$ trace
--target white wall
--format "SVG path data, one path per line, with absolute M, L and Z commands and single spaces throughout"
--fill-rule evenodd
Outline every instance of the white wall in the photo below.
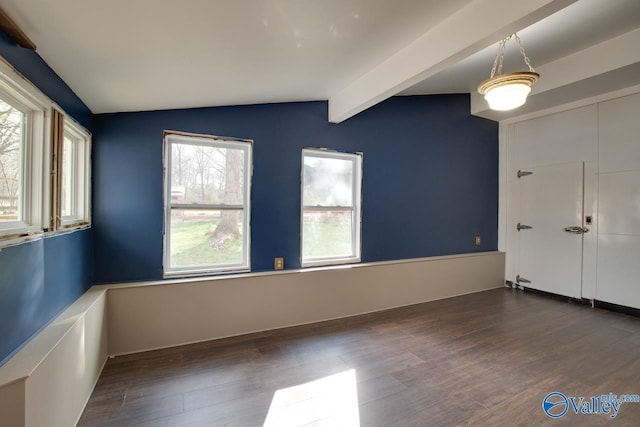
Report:
M 51 350 L 28 378 L 26 384 L 26 400 L 28 407 L 26 414 L 26 426 L 66 427 L 76 424 L 100 375 L 107 356 L 105 293 L 96 293 L 94 300 L 91 291 L 83 296 L 87 301 L 87 308 L 58 326 L 68 329 L 66 335 Z
M 599 104 L 598 136 L 599 142 L 599 218 L 597 280 L 597 295 L 600 300 L 622 305 L 640 308 L 640 93 Z
M 0 368 L 0 425 L 14 427 L 25 426 L 68 427 L 76 424 L 97 381 L 107 356 L 106 290 L 92 288 L 82 296 Z
M 504 254 L 495 252 L 458 256 L 429 258 L 397 262 L 366 264 L 320 269 L 313 269 L 196 280 L 161 282 L 149 285 L 133 284 L 110 287 L 108 296 L 109 350 L 111 354 L 121 354 L 153 349 L 348 316 L 464 294 L 504 286 Z
M 25 425 L 25 416 L 26 410 L 25 403 L 25 382 L 20 379 L 9 383 L 0 385 L 0 412 L 3 425 L 10 426 L 21 426 Z
M 512 120 L 501 124 L 501 167 L 504 171 L 501 181 L 502 207 L 500 213 L 500 234 L 505 237 L 500 246 L 506 253 L 505 278 L 513 281 L 516 275 L 516 255 L 518 251 L 518 234 L 515 230 L 519 209 L 519 194 L 516 190 L 516 171 L 532 166 L 580 161 L 585 163 L 585 215 L 592 215 L 595 220 L 590 232 L 584 235 L 583 264 L 583 297 L 628 306 L 640 308 L 640 198 L 640 94 L 636 93 L 601 102 L 595 102 L 582 106 L 522 120 Z

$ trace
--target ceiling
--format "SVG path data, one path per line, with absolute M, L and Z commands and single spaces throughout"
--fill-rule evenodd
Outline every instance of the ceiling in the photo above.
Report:
M 330 121 L 340 122 L 394 94 L 473 93 L 478 83 L 488 77 L 499 38 L 518 30 L 530 58 L 542 77 L 532 93 L 532 105 L 543 109 L 579 96 L 595 96 L 594 83 L 609 91 L 640 84 L 640 72 L 636 73 L 640 57 L 640 0 L 619 0 L 331 0 L 0 0 L 0 6 L 36 44 L 38 53 L 95 113 L 329 99 Z M 496 116 L 477 95 L 472 95 L 472 113 L 498 120 L 508 116 Z M 517 50 L 511 45 L 505 61 L 505 71 L 522 68 Z M 581 94 L 568 93 L 573 85 Z

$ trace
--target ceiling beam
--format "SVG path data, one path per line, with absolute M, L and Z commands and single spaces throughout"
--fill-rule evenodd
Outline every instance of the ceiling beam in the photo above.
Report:
M 36 45 L 29 38 L 8 15 L 0 8 L 0 28 L 6 32 L 18 45 L 24 48 L 36 51 Z
M 339 123 L 392 96 L 441 71 L 468 56 L 494 43 L 512 33 L 528 26 L 556 12 L 578 0 L 477 0 L 471 2 L 430 29 L 418 39 L 392 56 L 329 99 L 329 122 Z M 478 76 L 479 81 L 487 76 Z
M 499 121 L 510 117 L 548 108 L 581 98 L 589 97 L 635 85 L 640 84 L 640 74 L 636 71 L 640 64 L 640 28 L 634 30 L 535 68 L 541 77 L 539 81 L 534 85 L 525 105 L 509 112 L 498 112 L 490 109 L 483 96 L 475 92 L 471 94 L 471 114 Z

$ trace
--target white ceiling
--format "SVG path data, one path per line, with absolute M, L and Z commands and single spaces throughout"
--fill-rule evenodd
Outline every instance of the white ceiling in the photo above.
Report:
M 640 28 L 640 0 L 457 0 L 57 0 L 0 0 L 0 6 L 38 46 L 37 51 L 95 113 L 328 99 L 338 122 L 393 94 L 472 93 L 479 82 L 488 77 L 495 50 L 495 42 L 509 31 L 518 30 L 533 64 L 553 76 L 553 66 L 573 54 Z M 583 78 L 594 78 L 636 63 L 617 52 L 618 57 L 608 60 L 614 69 L 588 71 Z M 546 92 L 575 83 L 550 78 Z M 514 50 L 514 61 L 505 63 L 505 67 L 521 67 Z M 474 113 L 491 117 L 480 105 Z M 640 83 L 632 74 L 627 85 Z
M 534 67 L 541 66 L 591 46 L 605 41 L 640 27 L 640 0 L 581 0 L 518 32 L 526 51 Z M 445 93 L 467 93 L 475 91 L 480 81 L 489 78 L 490 72 L 497 50 L 497 43 L 474 54 L 442 72 L 413 86 L 401 94 L 407 95 Z M 525 65 L 514 40 L 507 45 L 504 68 L 504 72 L 525 70 Z

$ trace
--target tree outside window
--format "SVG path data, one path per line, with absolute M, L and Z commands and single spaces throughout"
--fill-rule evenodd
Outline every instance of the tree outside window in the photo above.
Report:
M 21 218 L 20 205 L 21 189 L 22 151 L 24 128 L 24 114 L 6 102 L 0 100 L 0 222 L 8 222 L 19 221 Z

